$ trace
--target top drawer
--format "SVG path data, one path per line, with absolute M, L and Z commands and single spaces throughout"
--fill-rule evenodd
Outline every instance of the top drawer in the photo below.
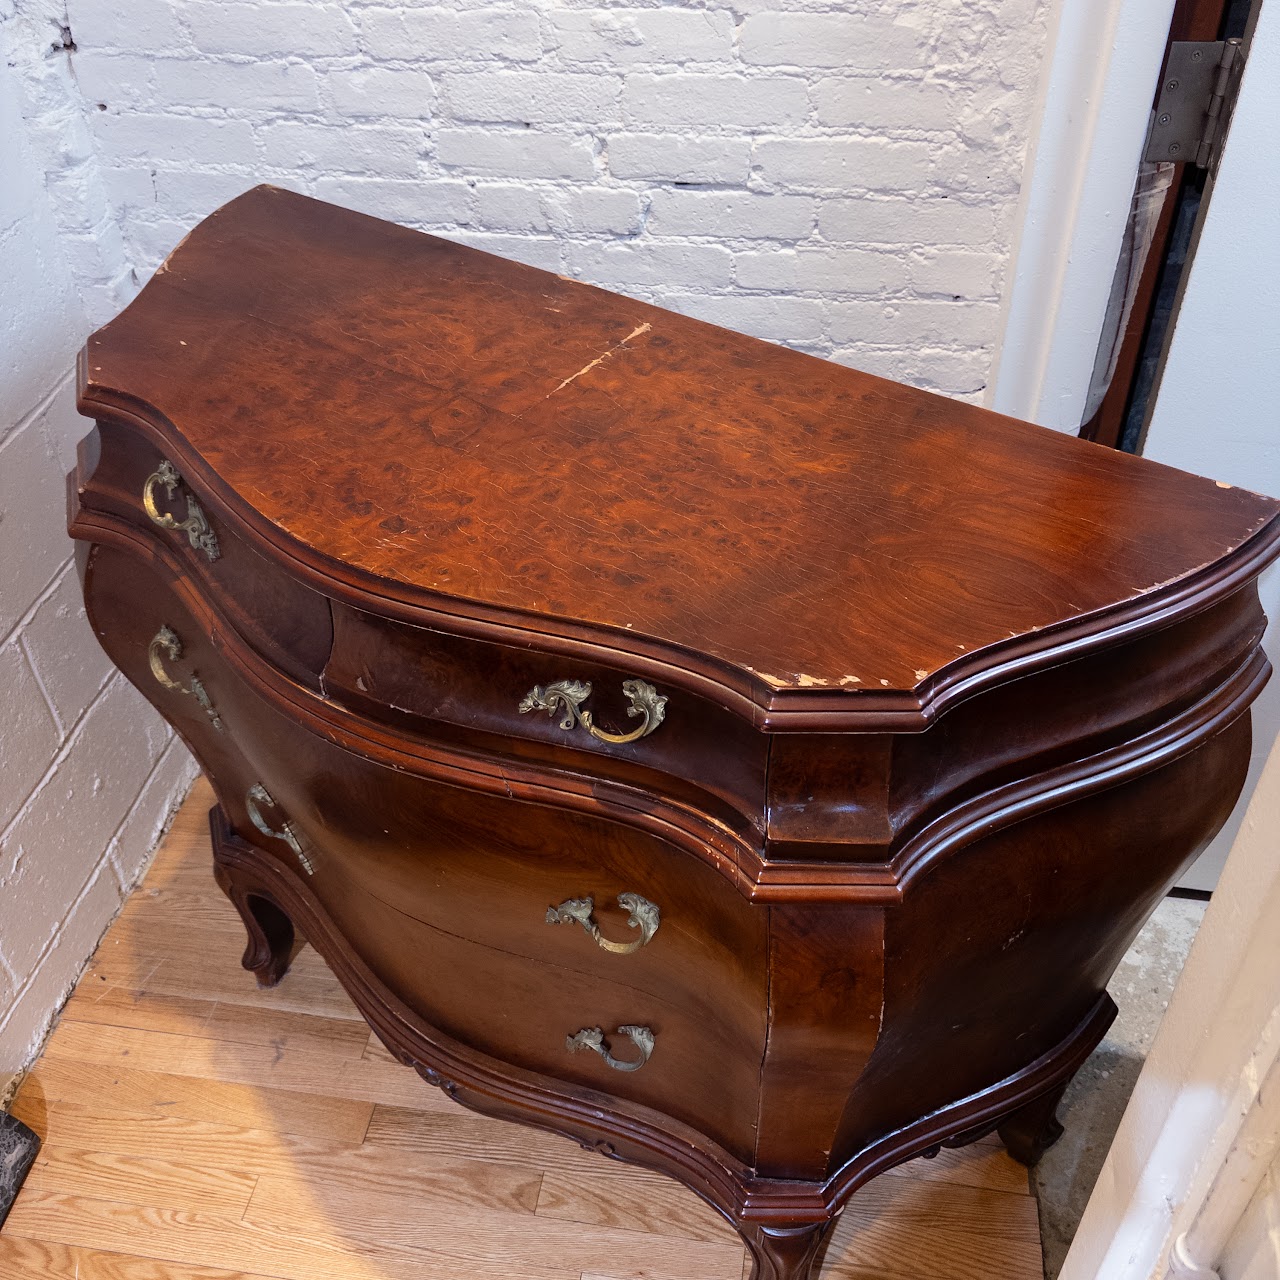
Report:
M 471 638 L 387 619 L 333 602 L 333 650 L 323 678 L 326 696 L 363 714 L 479 750 L 509 754 L 563 768 L 653 788 L 702 808 L 741 832 L 762 828 L 768 737 L 722 707 L 686 691 L 667 688 L 623 668 Z
M 212 600 L 239 634 L 274 666 L 309 687 L 318 688 L 333 636 L 328 598 L 300 583 L 278 565 L 257 552 L 233 531 L 214 503 L 135 430 L 101 422 L 81 446 L 80 464 L 81 506 L 121 518 L 159 540 L 182 562 L 186 574 L 213 588 Z
M 336 703 L 389 726 L 471 750 L 501 754 L 650 789 L 695 807 L 758 844 L 763 828 L 768 737 L 730 711 L 694 694 L 656 686 L 630 670 L 439 631 L 364 612 L 315 592 L 237 533 L 216 499 L 180 472 L 142 435 L 128 427 L 103 422 L 81 448 L 81 507 L 120 518 L 166 548 L 236 632 L 274 667 Z

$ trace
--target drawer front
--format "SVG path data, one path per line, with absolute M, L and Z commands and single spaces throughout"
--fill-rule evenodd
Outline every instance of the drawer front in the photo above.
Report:
M 544 761 L 562 767 L 660 787 L 664 793 L 707 809 L 740 831 L 762 828 L 768 738 L 740 717 L 701 697 L 637 676 L 635 671 L 541 652 L 532 648 L 487 642 L 384 619 L 335 602 L 333 651 L 324 676 L 328 696 L 365 714 L 438 736 L 450 732 L 461 743 Z
M 205 622 L 166 584 L 124 552 L 95 548 L 88 592 L 91 616 L 112 658 L 182 732 L 208 771 L 236 833 L 274 855 L 305 881 L 351 946 L 396 996 L 429 1023 L 494 1058 L 648 1105 L 698 1127 L 747 1160 L 753 1148 L 758 1081 L 766 1030 L 767 909 L 749 903 L 709 865 L 655 836 L 602 817 L 470 790 L 415 774 L 411 754 L 384 759 L 383 748 L 353 737 L 348 748 L 308 731 L 239 676 L 205 638 Z M 622 1026 L 647 1026 L 657 1037 L 652 1059 L 635 1072 L 614 1068 L 589 1047 L 570 1053 L 566 1038 L 599 1026 L 615 1059 L 624 1063 L 638 1053 Z
M 271 663 L 309 687 L 317 687 L 332 644 L 332 624 L 328 599 L 297 581 L 283 568 L 260 554 L 233 531 L 212 498 L 198 490 L 137 432 L 110 424 L 101 424 L 82 446 L 80 470 L 83 507 L 121 517 L 163 543 L 180 558 L 187 572 L 210 588 L 220 610 L 239 634 Z
M 255 825 L 254 814 L 264 821 L 281 819 L 265 802 L 251 808 L 250 790 L 262 780 L 244 751 L 243 685 L 230 674 L 208 638 L 209 615 L 193 616 L 150 562 L 112 546 L 93 545 L 83 569 L 84 596 L 90 624 L 109 657 L 181 736 L 207 774 L 235 831 L 262 845 L 291 865 L 301 866 L 287 842 L 263 840 Z
M 754 1153 L 760 1070 L 764 1047 L 763 1002 L 756 1008 L 756 1019 L 728 1016 L 716 998 L 725 988 L 715 972 L 702 974 L 701 990 L 670 975 L 664 996 L 630 984 L 629 975 L 618 969 L 617 980 L 515 955 L 431 927 L 409 914 L 396 910 L 367 888 L 361 868 L 336 859 L 331 872 L 343 882 L 343 891 L 329 906 L 345 937 L 357 940 L 362 956 L 384 983 L 431 1025 L 494 1058 L 570 1084 L 648 1106 L 709 1134 L 748 1164 Z
M 258 716 L 250 751 L 272 794 L 280 799 L 316 865 L 310 883 L 346 938 L 393 992 L 431 1024 L 499 1059 L 648 1105 L 701 1129 L 746 1160 L 753 1149 L 759 1069 L 765 1048 L 767 997 L 767 909 L 752 905 L 708 865 L 656 837 L 607 819 L 447 785 L 362 758 L 268 714 Z M 609 1034 L 626 1025 L 647 1026 L 659 1036 L 653 1060 L 635 1073 L 611 1069 L 593 1052 L 567 1053 L 566 1037 L 596 1027 Z M 651 905 L 657 926 L 646 940 L 645 911 L 633 929 L 624 899 Z M 633 1047 L 613 1038 L 614 1057 L 629 1058 Z

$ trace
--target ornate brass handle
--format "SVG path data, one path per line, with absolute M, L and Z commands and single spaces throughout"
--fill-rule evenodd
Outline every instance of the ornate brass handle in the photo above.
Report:
M 586 1049 L 597 1053 L 611 1069 L 626 1072 L 636 1072 L 648 1062 L 654 1049 L 655 1035 L 647 1026 L 625 1025 L 618 1028 L 616 1033 L 629 1037 L 641 1055 L 638 1060 L 625 1061 L 614 1058 L 604 1044 L 604 1034 L 601 1028 L 585 1028 L 567 1038 L 566 1047 L 571 1053 Z
M 165 688 L 179 691 L 194 697 L 209 718 L 213 727 L 219 731 L 223 731 L 224 725 L 203 684 L 194 671 L 187 685 L 171 679 L 164 667 L 162 654 L 166 654 L 171 661 L 177 661 L 182 657 L 183 649 L 180 639 L 168 625 L 163 625 L 150 642 L 148 651 L 149 665 L 154 678 Z
M 659 694 L 652 685 L 637 679 L 623 681 L 622 689 L 629 703 L 627 714 L 631 717 L 642 717 L 642 724 L 630 734 L 615 734 L 595 727 L 591 711 L 580 706 L 592 693 L 592 685 L 588 682 L 569 680 L 557 682 L 544 687 L 536 685 L 519 703 L 521 714 L 536 710 L 546 710 L 552 718 L 560 714 L 560 730 L 569 731 L 579 724 L 598 740 L 614 744 L 631 743 L 651 733 L 663 722 L 667 697 Z
M 262 817 L 258 804 L 265 804 L 278 810 L 280 806 L 260 783 L 255 783 L 247 790 L 245 804 L 248 815 L 255 828 L 268 837 L 284 841 L 296 856 L 308 875 L 314 874 L 314 868 L 292 828 L 290 823 L 286 820 L 282 828 L 277 830 L 269 826 Z
M 626 892 L 618 896 L 618 905 L 629 913 L 629 926 L 640 931 L 640 937 L 626 943 L 614 942 L 602 935 L 594 918 L 594 902 L 592 896 L 568 900 L 548 909 L 546 919 L 547 924 L 579 923 L 602 949 L 617 954 L 629 954 L 646 945 L 655 935 L 660 923 L 660 912 L 657 906 L 636 893 Z
M 217 539 L 197 499 L 189 493 L 186 495 L 187 519 L 180 521 L 158 509 L 155 498 L 156 485 L 164 484 L 170 499 L 174 498 L 182 477 L 166 458 L 144 483 L 142 502 L 147 515 L 159 527 L 186 532 L 191 547 L 203 552 L 211 563 L 221 555 Z

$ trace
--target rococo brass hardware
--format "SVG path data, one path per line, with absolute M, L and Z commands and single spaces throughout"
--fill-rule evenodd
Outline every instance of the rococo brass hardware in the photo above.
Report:
M 158 509 L 155 499 L 155 489 L 158 484 L 164 485 L 170 499 L 174 498 L 178 485 L 182 483 L 181 476 L 168 460 L 164 459 L 145 482 L 142 497 L 143 505 L 147 515 L 154 523 L 163 528 L 185 531 L 192 547 L 203 552 L 211 563 L 221 555 L 217 539 L 197 499 L 191 493 L 186 494 L 187 519 L 180 521 Z
M 209 718 L 213 727 L 219 731 L 223 731 L 224 725 L 203 684 L 194 672 L 186 685 L 172 679 L 164 669 L 162 653 L 167 655 L 171 661 L 177 661 L 182 657 L 183 649 L 180 639 L 170 627 L 163 625 L 150 642 L 148 653 L 150 669 L 155 679 L 164 687 L 182 692 L 194 697 Z
M 535 710 L 546 710 L 550 716 L 562 715 L 558 727 L 567 732 L 579 724 L 598 740 L 614 744 L 630 743 L 653 732 L 664 720 L 667 697 L 659 694 L 652 685 L 637 679 L 623 681 L 622 689 L 629 703 L 627 714 L 631 717 L 643 717 L 643 723 L 630 734 L 615 734 L 595 727 L 591 711 L 580 707 L 593 691 L 590 682 L 571 680 L 557 682 L 544 687 L 536 686 L 520 701 L 519 710 L 522 714 Z
M 247 790 L 245 802 L 247 813 L 255 828 L 268 837 L 284 841 L 296 856 L 308 875 L 314 874 L 314 868 L 292 828 L 290 823 L 286 820 L 282 828 L 277 830 L 269 826 L 264 820 L 258 807 L 261 803 L 279 810 L 279 805 L 260 783 L 255 783 Z
M 654 936 L 660 924 L 660 912 L 657 906 L 635 893 L 625 892 L 618 896 L 618 905 L 629 913 L 629 926 L 640 931 L 640 937 L 626 943 L 615 942 L 603 936 L 594 918 L 594 902 L 592 897 L 566 900 L 559 905 L 548 908 L 546 919 L 547 924 L 579 923 L 603 950 L 618 954 L 629 954 L 646 945 Z
M 625 1072 L 636 1072 L 648 1062 L 654 1049 L 655 1035 L 647 1026 L 625 1025 L 617 1028 L 617 1033 L 629 1037 L 640 1053 L 639 1059 L 628 1061 L 614 1058 L 604 1044 L 604 1034 L 601 1028 L 585 1028 L 567 1038 L 566 1047 L 571 1053 L 585 1049 L 598 1053 L 610 1068 Z

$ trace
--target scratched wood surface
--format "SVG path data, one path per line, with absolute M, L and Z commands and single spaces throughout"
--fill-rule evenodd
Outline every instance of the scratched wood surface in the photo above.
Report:
M 541 271 L 273 188 L 259 187 L 215 213 L 184 240 L 132 307 L 90 339 L 81 376 L 84 412 L 132 411 L 161 431 L 171 422 L 193 475 L 313 563 L 365 579 L 365 587 L 460 615 L 556 629 L 558 619 L 625 649 L 641 638 L 727 665 L 763 691 L 844 691 L 855 704 L 920 687 L 1022 637 L 1047 646 L 1054 627 L 1103 611 L 1143 612 L 1275 520 L 1276 502 L 806 356 Z
M 458 1280 L 737 1280 L 745 1273 L 743 1249 L 735 1233 L 690 1192 L 664 1177 L 610 1163 L 559 1138 L 468 1113 L 389 1058 L 315 953 L 304 948 L 279 988 L 262 992 L 237 963 L 244 936 L 234 912 L 212 881 L 205 813 L 213 797 L 203 781 L 181 811 L 149 874 L 105 938 L 16 1100 L 13 1111 L 42 1135 L 44 1148 L 0 1236 L 0 1280 Z M 855 1195 L 836 1232 L 821 1275 L 827 1280 L 1039 1280 L 1039 1231 L 1025 1171 L 991 1141 L 898 1168 Z

